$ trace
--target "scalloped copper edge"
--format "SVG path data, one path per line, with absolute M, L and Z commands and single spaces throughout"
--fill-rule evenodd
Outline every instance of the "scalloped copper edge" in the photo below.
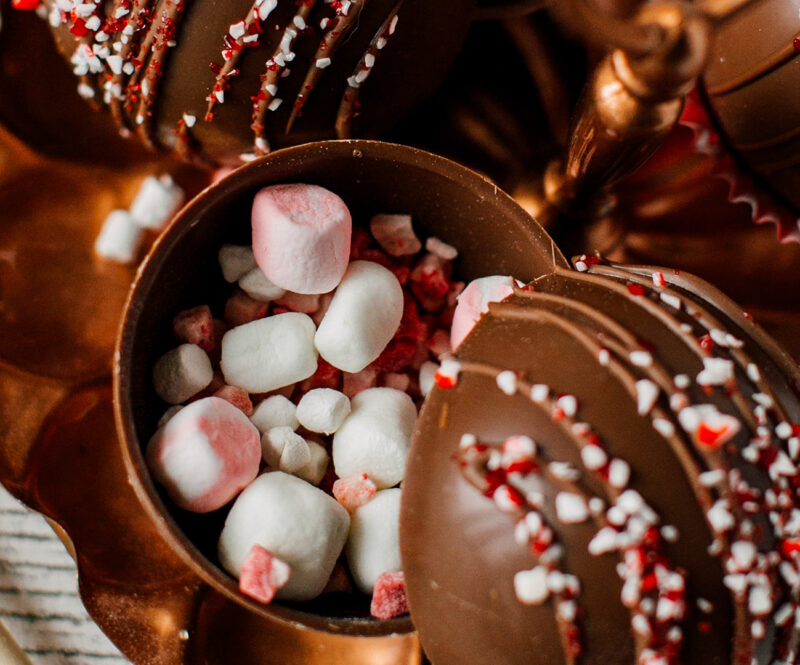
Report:
M 778 239 L 782 242 L 800 242 L 800 219 L 755 182 L 751 176 L 742 169 L 728 150 L 696 88 L 689 93 L 679 124 L 693 131 L 693 146 L 696 152 L 709 158 L 712 163 L 711 176 L 728 183 L 728 201 L 735 204 L 744 203 L 750 207 L 752 221 L 757 224 L 771 223 L 775 225 Z

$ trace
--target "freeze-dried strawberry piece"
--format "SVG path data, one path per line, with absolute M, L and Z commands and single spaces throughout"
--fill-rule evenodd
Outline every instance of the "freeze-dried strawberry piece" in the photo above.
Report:
M 267 314 L 269 307 L 269 303 L 255 300 L 251 298 L 242 291 L 237 289 L 227 301 L 225 305 L 224 318 L 226 323 L 234 327 L 238 326 L 263 318 Z
M 417 343 L 414 339 L 408 338 L 395 338 L 388 344 L 380 355 L 371 365 L 381 371 L 388 372 L 398 372 L 404 369 L 410 365 L 415 356 L 417 347 Z
M 364 229 L 357 227 L 353 227 L 351 235 L 350 260 L 351 261 L 362 258 L 362 252 L 366 250 L 371 241 L 369 233 Z
M 213 318 L 210 309 L 206 304 L 182 311 L 172 320 L 173 332 L 179 341 L 199 345 L 204 351 L 209 352 L 213 350 L 216 342 Z
M 411 272 L 410 279 L 411 288 L 417 298 L 423 300 L 433 300 L 445 298 L 450 288 L 450 278 L 452 271 L 452 264 L 431 253 L 422 257 Z
M 239 409 L 249 417 L 253 412 L 253 405 L 247 391 L 237 386 L 229 385 L 224 385 L 213 393 L 214 396 L 224 399 Z
M 247 554 L 242 564 L 239 581 L 239 589 L 245 594 L 265 604 L 270 603 L 279 589 L 286 585 L 289 580 L 291 572 L 290 566 L 262 546 L 255 543 Z
M 317 369 L 311 377 L 301 382 L 299 387 L 300 393 L 304 394 L 310 390 L 318 388 L 329 388 L 338 390 L 341 384 L 342 378 L 342 371 L 332 365 L 319 356 Z
M 360 260 L 370 261 L 376 263 L 388 269 L 392 269 L 396 265 L 390 257 L 382 251 L 377 249 L 368 248 L 362 251 L 360 256 Z
M 370 221 L 370 231 L 375 239 L 384 251 L 393 256 L 403 256 L 417 254 L 422 248 L 422 244 L 413 231 L 411 215 L 385 214 L 377 214 Z
M 401 286 L 405 286 L 409 280 L 411 269 L 409 266 L 402 265 L 398 265 L 388 267 L 393 273 L 397 279 Z
M 370 609 L 371 615 L 376 618 L 386 620 L 408 613 L 408 604 L 404 584 L 404 575 L 402 571 L 385 572 L 380 575 L 375 584 Z
M 362 391 L 377 385 L 377 379 L 379 371 L 376 367 L 370 365 L 363 370 L 357 373 L 343 373 L 342 390 L 347 396 L 351 398 Z
M 453 352 L 452 351 L 450 340 L 450 334 L 448 330 L 442 329 L 437 329 L 426 342 L 429 349 L 436 357 Z
M 351 513 L 361 506 L 370 501 L 374 496 L 377 490 L 375 483 L 369 479 L 366 473 L 362 473 L 344 477 L 334 482 L 332 492 L 335 499 L 345 508 Z
M 411 296 L 406 293 L 404 296 L 404 309 L 400 324 L 397 331 L 394 336 L 396 338 L 408 337 L 417 340 L 425 338 L 421 326 L 420 318 L 417 305 Z

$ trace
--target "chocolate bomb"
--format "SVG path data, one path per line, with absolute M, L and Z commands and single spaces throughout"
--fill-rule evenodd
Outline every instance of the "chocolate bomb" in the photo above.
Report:
M 751 4 L 732 18 L 717 26 L 714 44 L 709 64 L 703 78 L 706 96 L 727 140 L 738 156 L 761 177 L 761 183 L 775 192 L 797 212 L 800 208 L 800 133 L 797 129 L 800 118 L 800 92 L 797 62 L 798 49 L 797 32 L 797 4 L 788 0 L 767 0 Z
M 425 651 L 435 665 L 562 663 L 603 664 L 707 664 L 796 662 L 800 532 L 800 471 L 800 370 L 737 306 L 707 283 L 677 271 L 610 264 L 584 257 L 575 264 L 582 272 L 557 269 L 490 309 L 455 353 L 461 369 L 455 387 L 435 387 L 423 407 L 409 459 L 401 518 L 401 547 L 411 612 Z
M 139 0 L 92 4 L 66 3 L 75 7 L 64 12 L 64 4 L 47 0 L 49 18 L 61 49 L 79 80 L 78 92 L 96 105 L 106 105 L 123 131 L 135 133 L 146 145 L 177 150 L 186 157 L 200 157 L 231 164 L 279 147 L 324 138 L 376 135 L 434 90 L 464 39 L 475 0 L 432 2 L 425 0 L 367 0 L 280 2 L 276 0 L 168 1 Z

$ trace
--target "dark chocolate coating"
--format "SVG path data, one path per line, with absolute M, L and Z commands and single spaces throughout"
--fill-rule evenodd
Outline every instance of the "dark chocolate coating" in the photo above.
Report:
M 660 545 L 673 570 L 685 572 L 687 593 L 680 651 L 667 662 L 679 664 L 754 662 L 766 665 L 781 653 L 770 616 L 763 641 L 750 641 L 751 617 L 723 584 L 724 561 L 707 553 L 713 537 L 696 472 L 718 467 L 741 469 L 749 484 L 761 491 L 777 487 L 760 465 L 745 462 L 740 453 L 754 435 L 752 393 L 771 390 L 783 415 L 770 414 L 770 428 L 779 420 L 797 424 L 800 414 L 800 369 L 725 296 L 695 277 L 665 270 L 666 287 L 653 287 L 653 269 L 597 264 L 584 273 L 556 270 L 502 303 L 492 305 L 455 353 L 462 369 L 455 388 L 434 388 L 421 412 L 408 463 L 401 517 L 401 548 L 411 611 L 426 653 L 435 665 L 515 665 L 573 663 L 600 665 L 632 665 L 640 661 L 631 625 L 632 615 L 619 599 L 622 581 L 614 569 L 621 559 L 615 552 L 592 556 L 586 547 L 601 526 L 591 521 L 575 524 L 560 523 L 552 504 L 560 484 L 543 473 L 536 477 L 545 499 L 541 511 L 566 553 L 560 570 L 576 575 L 582 587 L 577 599 L 580 655 L 575 661 L 565 649 L 552 598 L 541 605 L 523 605 L 514 593 L 514 573 L 533 567 L 538 560 L 514 539 L 515 517 L 502 511 L 467 480 L 455 460 L 462 435 L 469 433 L 491 447 L 516 434 L 533 437 L 546 459 L 569 462 L 582 473 L 585 492 L 612 502 L 613 492 L 607 481 L 585 469 L 578 451 L 585 444 L 580 436 L 530 399 L 530 384 L 546 384 L 553 396 L 565 394 L 578 398 L 574 422 L 588 423 L 609 456 L 626 460 L 632 471 L 627 487 L 638 491 L 660 518 L 659 526 L 674 525 L 680 538 Z M 713 455 L 682 430 L 666 396 L 677 391 L 671 383 L 676 374 L 688 374 L 692 384 L 684 391 L 690 405 L 709 403 L 741 420 L 741 431 Z M 740 349 L 713 348 L 712 355 L 735 360 L 735 383 L 706 391 L 694 381 L 708 354 L 698 341 L 708 320 L 745 343 Z M 781 552 L 779 541 L 762 514 L 748 515 L 756 527 L 755 543 L 762 553 Z M 651 413 L 639 415 L 634 382 L 645 377 L 659 384 L 660 393 Z M 519 390 L 510 397 L 498 388 L 495 375 L 510 368 L 518 375 Z M 654 363 L 649 367 L 634 365 L 627 354 L 634 349 L 650 349 Z M 674 424 L 674 435 L 661 435 L 650 422 L 656 412 Z M 663 290 L 682 299 L 680 313 L 658 300 Z M 742 362 L 759 366 L 763 378 L 757 387 L 746 375 Z M 694 602 L 701 597 L 713 603 L 713 612 L 704 615 Z M 776 608 L 790 593 L 776 582 L 774 596 Z M 600 362 L 601 348 L 611 349 L 610 362 Z M 769 444 L 776 448 L 786 445 L 773 434 Z M 693 326 L 692 334 L 680 328 L 680 322 Z
M 165 2 L 153 15 L 169 10 L 175 29 L 175 46 L 167 49 L 157 37 L 150 49 L 144 49 L 144 63 L 132 76 L 137 77 L 153 58 L 163 58 L 159 69 L 150 76 L 149 100 L 142 125 L 135 118 L 142 110 L 137 100 L 149 98 L 136 85 L 124 88 L 119 120 L 147 142 L 190 153 L 197 148 L 203 156 L 224 163 L 239 163 L 239 155 L 254 152 L 254 100 L 259 94 L 273 98 L 262 86 L 262 77 L 274 74 L 281 105 L 276 111 L 263 111 L 264 137 L 270 149 L 326 138 L 378 135 L 434 90 L 463 42 L 475 0 L 453 0 L 434 2 L 427 0 L 359 0 L 350 4 L 349 13 L 323 29 L 320 23 L 335 16 L 333 6 L 320 0 L 309 3 L 282 2 L 260 24 L 259 45 L 243 47 L 234 67 L 240 72 L 222 83 L 225 101 L 208 106 L 217 75 L 211 69 L 226 64 L 222 54 L 230 27 L 252 15 L 253 0 L 195 0 L 187 3 Z M 294 27 L 298 35 L 291 48 L 296 55 L 281 68 L 268 65 L 280 45 L 285 29 Z M 76 38 L 68 32 L 71 20 L 55 31 L 64 56 L 70 58 L 76 46 Z M 375 56 L 374 69 L 355 91 L 347 80 L 365 70 L 362 59 L 368 51 Z M 374 41 L 388 30 L 387 21 L 397 13 L 396 29 L 381 49 Z M 352 98 L 351 122 L 341 123 L 340 106 L 349 94 Z M 336 47 L 317 51 L 323 36 L 340 32 Z M 301 92 L 307 100 L 290 126 L 289 120 Z M 316 71 L 320 76 L 311 90 L 305 87 L 306 75 Z M 107 64 L 102 73 L 89 79 L 102 85 L 110 71 Z M 321 57 L 330 57 L 331 65 L 317 70 L 315 63 Z M 186 114 L 197 120 L 188 130 L 181 126 Z M 300 12 L 306 12 L 301 30 L 292 22 Z M 111 15 L 120 3 L 106 3 L 106 15 Z M 143 39 L 154 30 L 141 30 Z M 92 44 L 93 32 L 83 38 Z M 144 0 L 137 4 L 148 7 L 152 4 Z M 205 120 L 209 108 L 214 118 Z M 117 32 L 107 44 L 120 38 Z M 277 76 L 286 71 L 292 72 L 286 77 Z
M 796 211 L 800 210 L 800 109 L 800 59 L 794 42 L 798 34 L 797 4 L 789 0 L 765 0 L 749 5 L 734 17 L 717 25 L 713 49 L 703 80 L 708 100 L 728 142 L 740 158 L 762 178 L 762 183 L 780 194 Z
M 434 235 L 460 249 L 454 273 L 467 280 L 499 269 L 532 279 L 566 262 L 541 228 L 503 192 L 479 175 L 455 163 L 416 149 L 370 141 L 342 141 L 311 144 L 280 151 L 244 167 L 204 192 L 182 212 L 150 254 L 139 275 L 126 310 L 115 376 L 115 398 L 122 449 L 142 505 L 169 543 L 199 576 L 226 597 L 235 601 L 268 625 L 295 622 L 306 629 L 361 635 L 381 635 L 412 630 L 408 617 L 382 623 L 369 619 L 364 607 L 336 606 L 330 597 L 290 608 L 277 603 L 266 607 L 240 594 L 234 581 L 214 565 L 217 532 L 208 521 L 177 510 L 159 493 L 145 465 L 142 449 L 154 432 L 164 406 L 152 388 L 150 373 L 156 358 L 174 345 L 170 323 L 176 311 L 209 302 L 213 309 L 224 302 L 226 286 L 217 267 L 217 252 L 223 243 L 250 243 L 250 212 L 254 194 L 264 186 L 281 183 L 302 182 L 326 186 L 345 200 L 356 224 L 364 225 L 378 212 L 410 213 L 419 237 Z M 272 648 L 265 637 L 265 650 Z

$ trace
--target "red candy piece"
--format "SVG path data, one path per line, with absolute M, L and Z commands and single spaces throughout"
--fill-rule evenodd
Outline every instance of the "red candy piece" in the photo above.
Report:
M 337 501 L 351 513 L 361 506 L 370 501 L 374 496 L 377 490 L 375 483 L 368 478 L 367 474 L 363 473 L 348 476 L 335 481 L 332 492 Z
M 214 321 L 210 309 L 206 304 L 180 312 L 173 320 L 173 332 L 179 341 L 199 345 L 204 351 L 209 352 L 213 350 L 216 342 Z
M 289 580 L 291 572 L 290 566 L 258 544 L 254 544 L 242 563 L 239 581 L 239 589 L 245 594 L 263 603 L 268 604 L 273 600 L 277 591 L 284 586 Z
M 382 573 L 378 578 L 374 587 L 370 610 L 371 615 L 376 618 L 386 620 L 408 613 L 408 604 L 404 584 L 404 576 L 402 571 Z
M 422 306 L 426 308 L 425 303 L 441 300 L 443 304 L 450 287 L 450 278 L 452 271 L 452 264 L 433 254 L 428 253 L 416 265 L 412 271 L 409 278 L 412 290 Z
M 20 10 L 35 10 L 40 4 L 40 0 L 12 0 L 11 4 L 12 8 Z
M 342 371 L 332 365 L 319 356 L 317 370 L 310 378 L 303 381 L 300 385 L 300 392 L 304 394 L 310 390 L 318 388 L 329 388 L 339 390 L 342 379 Z
M 248 417 L 252 415 L 253 411 L 253 405 L 247 391 L 237 386 L 225 385 L 214 393 L 214 396 L 224 399 L 242 411 Z

